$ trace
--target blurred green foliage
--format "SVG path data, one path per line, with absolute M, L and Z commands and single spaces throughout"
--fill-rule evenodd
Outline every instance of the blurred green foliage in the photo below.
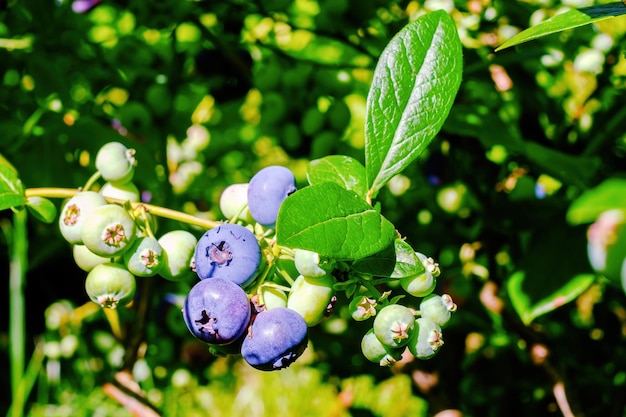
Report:
M 311 331 L 313 344 L 305 361 L 279 373 L 257 373 L 235 359 L 216 357 L 194 341 L 182 322 L 176 300 L 192 283 L 159 281 L 148 304 L 152 311 L 132 374 L 150 402 L 166 416 L 216 415 L 422 416 L 453 408 L 469 416 L 538 416 L 563 414 L 562 385 L 575 415 L 623 415 L 626 404 L 622 394 L 626 381 L 626 301 L 622 287 L 593 275 L 585 256 L 587 221 L 567 223 L 568 208 L 581 196 L 605 180 L 626 174 L 626 108 L 622 105 L 626 86 L 625 17 L 549 35 L 495 54 L 494 49 L 522 29 L 537 24 L 567 7 L 588 7 L 592 1 L 427 0 L 423 1 L 367 0 L 104 1 L 85 13 L 74 12 L 70 1 L 10 0 L 0 3 L 0 154 L 16 167 L 25 187 L 80 187 L 92 173 L 95 151 L 107 141 L 118 140 L 137 149 L 137 183 L 147 201 L 210 219 L 220 219 L 219 194 L 228 184 L 245 182 L 261 167 L 276 163 L 291 168 L 302 186 L 308 161 L 330 154 L 347 155 L 363 163 L 365 104 L 376 60 L 391 37 L 418 14 L 442 8 L 452 15 L 463 43 L 464 73 L 459 94 L 443 130 L 420 158 L 391 180 L 377 197 L 388 219 L 421 251 L 437 259 L 443 272 L 442 287 L 459 306 L 440 354 L 426 362 L 403 362 L 388 370 L 367 362 L 360 353 L 359 341 L 368 326 L 351 321 L 342 299 L 335 315 Z M 73 262 L 70 251 L 57 230 L 33 220 L 29 225 L 29 267 L 26 291 L 28 352 L 36 376 L 27 411 L 32 416 L 130 415 L 107 393 L 114 372 L 124 362 L 124 341 L 114 338 L 102 311 L 92 308 L 84 293 L 84 274 Z M 9 369 L 6 319 L 0 323 L 1 368 Z M 11 402 L 8 378 L 1 380 L 0 412 L 6 412 Z M 159 224 L 160 231 L 181 227 L 164 221 Z M 132 329 L 132 318 L 121 313 L 122 323 Z M 621 199 L 603 195 L 603 205 Z M 10 264 L 2 249 L 2 265 Z M 2 235 L 3 250 L 11 243 Z M 626 192 L 622 184 L 613 195 Z

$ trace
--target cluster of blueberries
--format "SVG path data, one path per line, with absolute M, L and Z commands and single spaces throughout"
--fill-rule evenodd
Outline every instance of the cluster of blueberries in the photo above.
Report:
M 168 280 L 179 280 L 194 276 L 199 278 L 187 294 L 182 309 L 183 318 L 191 334 L 208 345 L 212 352 L 218 354 L 241 354 L 244 360 L 254 368 L 267 371 L 285 368 L 301 356 L 308 344 L 308 329 L 320 323 L 333 309 L 337 281 L 334 274 L 337 260 L 321 259 L 319 254 L 307 250 L 278 247 L 273 238 L 279 210 L 284 200 L 296 190 L 295 176 L 283 166 L 268 166 L 257 172 L 248 183 L 231 184 L 220 196 L 220 210 L 229 220 L 206 231 L 199 239 L 189 231 L 173 230 L 156 237 L 154 219 L 144 204 L 130 204 L 139 201 L 139 192 L 133 182 L 135 164 L 134 151 L 116 141 L 104 145 L 96 155 L 96 173 L 82 189 L 64 203 L 59 220 L 60 233 L 72 246 L 76 265 L 88 272 L 85 283 L 86 291 L 91 300 L 108 309 L 132 302 L 136 289 L 136 278 L 159 275 Z M 434 356 L 443 343 L 442 332 L 456 306 L 448 295 L 433 294 L 439 270 L 436 263 L 422 254 L 415 253 L 426 269 L 421 275 L 399 278 L 399 284 L 410 295 L 422 298 L 418 311 L 383 299 L 376 299 L 368 292 L 356 292 L 348 308 L 354 320 L 361 321 L 374 317 L 372 328 L 362 338 L 361 349 L 366 359 L 384 366 L 395 363 L 407 350 L 416 358 L 425 359 Z M 279 265 L 278 259 L 288 259 L 298 273 L 295 279 Z M 99 177 L 107 181 L 97 192 L 89 189 Z

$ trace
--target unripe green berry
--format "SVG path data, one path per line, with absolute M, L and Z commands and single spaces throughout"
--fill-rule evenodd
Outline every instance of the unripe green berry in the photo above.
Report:
M 89 272 L 96 266 L 103 263 L 107 262 L 111 262 L 111 257 L 104 257 L 97 255 L 92 252 L 84 245 L 77 244 L 72 246 L 74 260 L 78 267 L 84 271 Z
M 102 146 L 96 155 L 95 164 L 96 168 L 104 179 L 109 182 L 116 183 L 126 183 L 132 180 L 136 163 L 135 156 L 135 150 L 128 148 L 120 142 L 109 142 Z
M 415 328 L 415 318 L 413 313 L 408 307 L 397 304 L 390 304 L 380 310 L 374 319 L 373 328 L 377 338 L 385 345 L 391 347 L 400 347 L 406 345 Z
M 366 359 L 372 362 L 377 363 L 381 366 L 389 366 L 401 359 L 405 347 L 396 348 L 392 348 L 381 343 L 376 336 L 373 329 L 370 329 L 363 337 L 361 341 L 361 350 Z
M 195 251 L 197 243 L 196 237 L 190 232 L 183 230 L 173 230 L 162 235 L 158 240 L 163 250 L 163 256 L 164 264 L 158 274 L 169 280 L 179 280 L 187 276 L 192 275 L 191 264 Z
M 431 294 L 422 300 L 419 307 L 421 316 L 430 318 L 441 327 L 444 327 L 450 320 L 452 312 L 456 311 L 457 306 L 456 305 L 448 294 L 443 294 L 442 296 L 435 294 Z
M 113 257 L 122 254 L 136 238 L 136 225 L 127 210 L 120 206 L 115 204 L 109 204 L 98 207 L 92 211 L 86 219 L 86 226 L 81 229 L 81 239 L 83 243 L 89 250 L 97 255 L 105 257 Z
M 124 254 L 124 262 L 130 272 L 137 276 L 144 277 L 155 276 L 163 266 L 163 251 L 161 246 L 155 238 L 148 236 L 137 238 L 130 248 Z
M 85 288 L 90 299 L 105 308 L 115 308 L 119 305 L 126 305 L 134 296 L 136 288 L 136 278 L 123 265 L 111 263 L 103 263 L 93 268 L 87 276 L 85 283 Z
M 249 223 L 253 223 L 254 221 L 247 206 L 248 202 L 247 201 L 248 183 L 236 183 L 230 185 L 223 190 L 220 196 L 219 206 L 222 213 L 226 218 L 230 219 L 236 216 L 241 219 Z
M 295 249 L 294 254 L 294 260 L 295 266 L 299 273 L 300 274 L 312 278 L 321 277 L 333 270 L 334 262 L 330 260 L 321 261 L 319 254 L 315 252 L 302 249 Z
M 125 201 L 138 202 L 140 201 L 140 195 L 139 191 L 137 187 L 133 182 L 121 183 L 116 183 L 106 182 L 101 188 L 99 192 L 102 195 L 107 198 L 112 198 L 121 200 Z
M 260 293 L 262 298 L 265 309 L 269 309 L 277 307 L 287 307 L 287 301 L 288 297 L 285 291 L 270 285 L 262 285 L 260 289 Z
M 107 204 L 105 198 L 97 192 L 91 191 L 83 191 L 76 194 L 65 203 L 61 211 L 59 221 L 59 228 L 62 235 L 70 244 L 82 244 L 81 235 L 82 228 L 85 223 L 85 218 L 96 208 Z
M 416 252 L 417 257 L 423 264 L 425 268 L 424 272 L 416 276 L 402 278 L 399 280 L 402 287 L 407 293 L 416 297 L 424 297 L 431 293 L 435 289 L 436 283 L 436 277 L 439 273 L 438 265 L 430 258 L 421 253 Z
M 408 348 L 412 355 L 419 359 L 428 359 L 434 356 L 443 344 L 443 338 L 441 328 L 439 325 L 429 318 L 425 317 L 421 317 L 416 320 L 415 331 L 409 341 Z
M 327 275 L 320 278 L 312 278 L 301 275 L 294 281 L 287 302 L 287 307 L 297 312 L 302 316 L 309 327 L 317 325 L 324 317 L 335 291 L 333 287 L 335 280 L 331 275 Z

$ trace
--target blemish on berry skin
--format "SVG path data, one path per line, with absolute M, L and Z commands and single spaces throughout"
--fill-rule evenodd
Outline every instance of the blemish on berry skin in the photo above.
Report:
M 219 267 L 224 266 L 228 266 L 232 260 L 233 256 L 230 246 L 226 241 L 222 241 L 217 244 L 213 243 L 206 250 L 206 256 L 210 259 L 210 263 Z
M 217 318 L 211 317 L 207 314 L 206 310 L 203 310 L 201 319 L 194 321 L 200 325 L 197 330 L 201 333 L 207 332 L 210 335 L 215 335 L 218 333 L 218 329 L 216 328 Z

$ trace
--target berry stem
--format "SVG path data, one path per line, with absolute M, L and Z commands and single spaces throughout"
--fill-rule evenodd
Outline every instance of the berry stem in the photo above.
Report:
M 103 308 L 103 310 L 111 328 L 113 334 L 118 341 L 123 340 L 123 332 L 120 323 L 119 317 L 118 310 L 113 308 Z
M 210 229 L 222 224 L 222 222 L 203 219 L 189 214 L 163 207 L 140 202 L 130 202 L 131 208 L 136 209 L 142 205 L 146 212 L 160 217 L 178 221 L 184 223 L 206 229 Z M 56 188 L 47 188 L 30 188 L 25 190 L 25 194 L 26 198 L 35 196 L 51 198 L 71 198 L 80 191 L 76 189 Z M 107 202 L 123 204 L 124 200 L 106 197 Z
M 86 191 L 91 189 L 91 187 L 95 184 L 97 180 L 101 178 L 101 174 L 100 171 L 95 171 L 97 172 L 93 173 L 82 188 L 82 190 Z

